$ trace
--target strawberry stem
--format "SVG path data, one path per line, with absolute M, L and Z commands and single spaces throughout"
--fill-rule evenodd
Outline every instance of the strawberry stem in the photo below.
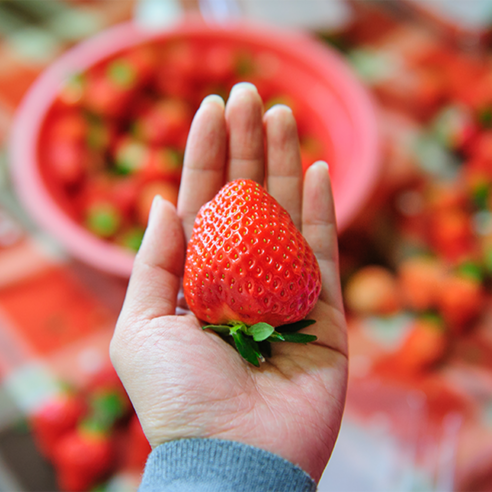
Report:
M 260 365 L 260 361 L 264 361 L 266 357 L 271 357 L 271 343 L 281 342 L 285 342 L 306 344 L 317 340 L 317 336 L 296 332 L 315 323 L 315 320 L 302 320 L 298 322 L 277 327 L 277 331 L 271 324 L 261 322 L 250 326 L 238 321 L 233 321 L 229 324 L 219 325 L 206 325 L 201 328 L 205 329 L 210 329 L 218 333 L 223 336 L 230 336 L 234 341 L 235 346 L 239 353 L 244 359 L 257 367 Z

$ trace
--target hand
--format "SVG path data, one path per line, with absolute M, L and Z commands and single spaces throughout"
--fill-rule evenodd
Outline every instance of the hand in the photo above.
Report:
M 128 392 L 150 444 L 154 447 L 164 442 L 182 438 L 216 438 L 243 442 L 275 453 L 300 466 L 316 480 L 320 478 L 333 449 L 339 429 L 345 400 L 347 376 L 347 354 L 346 327 L 339 281 L 337 237 L 330 179 L 326 164 L 317 163 L 309 168 L 303 181 L 296 125 L 291 111 L 286 106 L 275 106 L 264 114 L 261 99 L 252 84 L 239 84 L 231 93 L 226 108 L 218 95 L 206 98 L 194 118 L 187 145 L 177 212 L 170 203 L 158 198 L 154 201 L 145 237 L 136 258 L 125 301 L 111 344 L 112 361 Z M 318 336 L 317 342 L 306 345 L 286 343 L 272 345 L 272 356 L 257 368 L 248 363 L 227 343 L 214 333 L 202 330 L 199 320 L 192 314 L 176 315 L 186 244 L 190 237 L 199 207 L 214 197 L 226 180 L 249 178 L 263 184 L 266 173 L 267 190 L 286 208 L 316 254 L 321 271 L 323 286 L 319 300 L 309 318 L 318 321 L 306 331 Z

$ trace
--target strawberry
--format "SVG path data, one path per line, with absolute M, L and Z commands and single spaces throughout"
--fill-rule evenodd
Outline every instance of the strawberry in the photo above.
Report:
M 74 142 L 52 140 L 47 146 L 46 152 L 48 160 L 49 170 L 62 184 L 68 186 L 75 185 L 81 182 L 84 177 L 85 171 L 90 157 L 89 152 L 78 143 Z
M 212 324 L 205 326 L 232 335 L 240 354 L 254 364 L 259 365 L 260 354 L 255 343 L 251 343 L 247 336 L 253 337 L 253 341 L 298 341 L 312 341 L 315 337 L 290 333 L 275 332 L 274 327 L 300 322 L 313 308 L 321 291 L 321 277 L 319 267 L 313 252 L 301 234 L 296 228 L 286 210 L 258 184 L 250 180 L 240 179 L 229 183 L 221 189 L 214 199 L 202 207 L 196 219 L 192 236 L 188 245 L 184 276 L 184 294 L 189 307 L 199 319 Z
M 128 431 L 127 438 L 129 443 L 126 447 L 126 456 L 125 465 L 131 470 L 137 471 L 141 473 L 143 470 L 148 456 L 152 449 L 143 431 L 139 420 L 136 414 L 133 415 L 128 426 Z
M 47 457 L 51 457 L 53 453 L 54 448 L 63 435 L 75 428 L 77 424 L 86 411 L 86 405 L 80 396 L 71 392 L 64 392 L 50 399 L 36 410 L 30 418 L 30 422 L 35 440 L 41 451 Z
M 345 291 L 345 297 L 347 305 L 351 311 L 358 314 L 381 315 L 387 315 L 394 314 L 400 309 L 401 305 L 397 282 L 393 273 L 386 268 L 376 265 L 370 265 L 361 269 L 351 277 L 346 286 Z
M 152 203 L 155 196 L 158 195 L 176 205 L 178 198 L 179 188 L 176 183 L 163 181 L 153 181 L 144 185 L 136 201 L 136 213 L 139 224 L 146 227 Z
M 190 107 L 185 101 L 178 99 L 164 99 L 157 102 L 150 108 L 145 111 L 137 120 L 134 127 L 135 136 L 147 143 L 155 145 L 182 145 L 186 140 L 192 118 L 192 112 Z
M 438 300 L 438 307 L 443 317 L 447 322 L 452 332 L 459 334 L 471 327 L 471 325 L 479 316 L 482 311 L 485 299 L 484 296 L 484 289 L 480 279 L 466 271 L 462 270 L 451 274 L 446 278 L 445 287 L 440 292 Z
M 395 365 L 405 373 L 417 374 L 429 368 L 442 360 L 446 353 L 448 345 L 448 336 L 445 330 L 443 321 L 439 316 L 427 315 L 416 319 L 411 330 L 400 348 L 395 355 Z
M 54 464 L 57 474 L 60 489 L 69 492 L 83 492 L 88 490 L 106 477 L 113 467 L 115 458 L 115 450 L 111 439 L 107 432 L 101 430 L 91 420 L 86 420 L 75 429 L 63 436 L 57 444 L 54 451 Z
M 415 256 L 402 261 L 398 269 L 398 281 L 404 305 L 409 308 L 416 311 L 424 311 L 435 308 L 441 291 L 445 286 L 445 266 L 437 257 Z
M 119 230 L 122 220 L 121 212 L 108 200 L 94 200 L 93 202 L 89 203 L 85 211 L 85 223 L 88 229 L 99 237 L 108 238 L 114 235 Z

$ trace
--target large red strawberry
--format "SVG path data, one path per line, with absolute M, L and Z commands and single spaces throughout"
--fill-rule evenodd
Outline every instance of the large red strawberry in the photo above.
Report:
M 258 184 L 250 180 L 242 179 L 227 183 L 213 200 L 203 206 L 199 212 L 188 247 L 184 277 L 184 294 L 190 308 L 198 318 L 220 331 L 230 331 L 240 352 L 244 356 L 241 346 L 245 343 L 255 351 L 255 345 L 249 343 L 248 335 L 256 341 L 312 341 L 315 337 L 293 333 L 284 334 L 280 327 L 277 332 L 273 328 L 300 321 L 313 309 L 321 289 L 321 279 L 319 267 L 312 250 L 295 226 L 286 210 Z M 253 357 L 244 357 L 257 365 L 259 361 Z

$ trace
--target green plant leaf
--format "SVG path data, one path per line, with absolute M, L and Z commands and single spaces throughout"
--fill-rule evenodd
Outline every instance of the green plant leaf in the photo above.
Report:
M 232 334 L 236 347 L 239 353 L 244 359 L 257 367 L 260 365 L 259 359 L 261 358 L 261 354 L 258 347 L 257 343 L 251 338 L 246 335 L 241 331 L 234 331 L 230 334 Z
M 299 343 L 301 343 L 306 344 L 314 341 L 317 340 L 317 337 L 313 335 L 300 333 L 284 333 L 286 334 L 282 334 L 286 342 Z
M 231 330 L 231 327 L 226 325 L 207 325 L 202 327 L 203 330 L 208 329 L 210 329 L 219 333 L 229 335 Z
M 252 336 L 254 340 L 258 342 L 265 340 L 275 331 L 274 327 L 266 323 L 261 322 L 253 325 L 247 328 L 246 334 Z
M 309 326 L 310 326 L 317 322 L 314 320 L 305 319 L 291 324 L 288 324 L 277 327 L 276 330 L 281 333 L 294 333 L 300 330 Z
M 284 336 L 276 331 L 272 333 L 267 339 L 268 342 L 284 342 L 285 340 Z
M 265 340 L 257 343 L 260 351 L 264 358 L 269 358 L 272 356 L 271 345 L 268 341 Z

